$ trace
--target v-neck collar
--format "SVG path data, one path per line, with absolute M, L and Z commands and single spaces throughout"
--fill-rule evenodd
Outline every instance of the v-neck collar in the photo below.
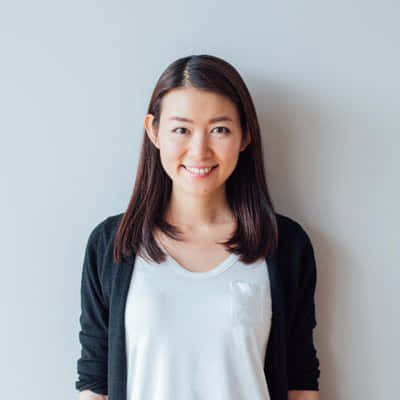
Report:
M 168 252 L 163 244 L 159 242 L 159 244 L 162 248 L 166 255 L 167 261 L 172 268 L 177 273 L 190 279 L 205 279 L 217 276 L 226 270 L 238 260 L 239 256 L 234 253 L 230 253 L 225 259 L 216 266 L 211 269 L 207 271 L 201 272 L 191 271 L 185 268 L 173 257 Z

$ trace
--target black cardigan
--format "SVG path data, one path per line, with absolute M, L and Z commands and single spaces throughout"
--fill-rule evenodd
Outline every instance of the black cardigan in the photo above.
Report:
M 313 339 L 313 330 L 316 325 L 314 295 L 316 284 L 316 266 L 313 248 L 309 236 L 298 222 L 284 215 L 276 214 L 279 234 L 278 249 L 271 257 L 267 258 L 272 300 L 272 321 L 270 334 L 267 346 L 264 369 L 271 400 L 288 400 L 288 390 L 319 390 L 320 365 Z M 81 355 L 77 362 L 78 379 L 75 383 L 75 388 L 80 391 L 87 389 L 100 394 L 108 394 L 110 400 L 126 400 L 126 361 L 124 316 L 125 304 L 134 265 L 135 255 L 130 256 L 120 264 L 113 263 L 113 241 L 118 224 L 123 213 L 108 217 L 96 225 L 89 236 L 84 257 L 81 282 L 81 306 L 79 339 L 81 346 Z

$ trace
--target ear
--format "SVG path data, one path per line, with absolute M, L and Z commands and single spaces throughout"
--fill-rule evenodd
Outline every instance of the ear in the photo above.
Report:
M 245 149 L 251 141 L 251 139 L 249 131 L 246 131 L 244 135 L 242 137 L 240 151 L 246 150 Z
M 146 114 L 145 118 L 144 119 L 144 127 L 147 135 L 154 145 L 159 149 L 159 139 L 157 130 L 153 127 L 152 123 L 154 119 L 154 115 L 150 114 Z

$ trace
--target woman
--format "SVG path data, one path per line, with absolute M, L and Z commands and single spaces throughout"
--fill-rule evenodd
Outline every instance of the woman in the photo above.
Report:
M 81 399 L 136 400 L 186 400 L 197 399 L 236 400 L 319 400 L 319 363 L 313 341 L 313 329 L 316 325 L 314 298 L 316 271 L 313 249 L 309 237 L 299 223 L 274 211 L 265 178 L 260 131 L 252 99 L 239 73 L 226 61 L 210 55 L 196 55 L 178 59 L 169 66 L 157 81 L 144 122 L 144 135 L 134 190 L 126 212 L 111 216 L 98 223 L 89 236 L 83 265 L 81 295 L 80 338 L 82 353 L 77 365 L 79 378 L 76 384 Z

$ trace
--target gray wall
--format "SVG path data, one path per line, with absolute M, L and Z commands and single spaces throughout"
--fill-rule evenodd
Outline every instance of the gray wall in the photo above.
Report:
M 398 156 L 400 116 L 399 2 L 393 1 L 303 1 L 195 2 L 174 1 L 154 3 L 119 1 L 11 1 L 0 5 L 1 52 L 0 85 L 2 252 L 1 311 L 2 399 L 71 399 L 79 396 L 74 390 L 76 360 L 79 356 L 78 327 L 80 274 L 85 243 L 91 229 L 104 217 L 124 211 L 131 194 L 143 128 L 143 119 L 153 86 L 164 68 L 176 58 L 191 54 L 210 53 L 225 59 L 235 65 L 249 86 L 255 102 L 263 134 L 263 145 L 271 192 L 278 211 L 297 219 L 311 235 L 318 265 L 316 342 L 321 360 L 321 397 L 326 400 L 378 399 L 393 398 L 399 390 L 399 294 L 399 160 Z

